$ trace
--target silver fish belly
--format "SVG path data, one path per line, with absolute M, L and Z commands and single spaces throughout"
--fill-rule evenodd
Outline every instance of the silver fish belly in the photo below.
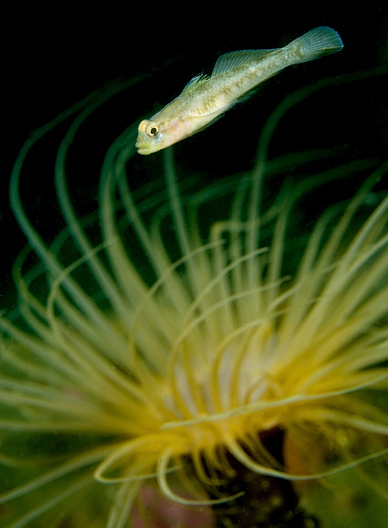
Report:
M 343 43 L 338 33 L 330 27 L 322 26 L 309 31 L 283 48 L 274 49 L 237 51 L 224 54 L 216 62 L 210 77 L 199 75 L 195 77 L 188 83 L 179 96 L 151 118 L 140 123 L 136 145 L 139 154 L 147 155 L 165 148 L 198 132 L 216 120 L 262 82 L 276 74 L 288 66 L 314 60 L 339 51 L 343 48 Z

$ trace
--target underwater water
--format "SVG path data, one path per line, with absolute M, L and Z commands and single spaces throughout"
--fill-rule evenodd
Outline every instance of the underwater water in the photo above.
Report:
M 387 163 L 377 149 L 368 156 L 348 142 L 340 120 L 332 133 L 332 115 L 324 115 L 332 103 L 333 90 L 361 80 L 351 77 L 323 80 L 287 96 L 258 128 L 255 123 L 243 145 L 222 135 L 223 128 L 248 117 L 250 111 L 215 125 L 219 128 L 154 156 L 140 157 L 134 147 L 140 115 L 124 116 L 122 110 L 147 87 L 148 77 L 109 85 L 97 91 L 34 133 L 21 150 L 12 175 L 10 191 L 13 211 L 30 245 L 16 259 L 13 270 L 18 298 L 1 312 L 0 436 L 0 521 L 5 527 L 112 528 L 247 526 L 367 526 L 386 527 L 388 431 L 387 405 L 388 373 L 388 229 Z M 319 107 L 321 118 L 313 124 L 308 115 Z

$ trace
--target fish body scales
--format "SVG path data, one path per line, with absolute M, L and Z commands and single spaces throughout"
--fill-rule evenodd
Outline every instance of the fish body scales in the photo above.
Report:
M 244 65 L 234 71 L 222 74 L 214 79 L 214 83 L 217 83 L 218 92 L 222 92 L 229 97 L 228 103 L 240 98 L 266 80 L 278 73 L 288 65 L 288 60 L 285 52 L 277 52 L 270 56 Z

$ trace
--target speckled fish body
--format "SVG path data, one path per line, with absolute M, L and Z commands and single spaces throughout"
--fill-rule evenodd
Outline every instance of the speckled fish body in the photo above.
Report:
M 262 82 L 271 77 L 290 65 L 311 61 L 339 51 L 344 47 L 342 41 L 337 31 L 325 26 L 321 26 L 310 31 L 282 48 L 276 49 L 238 51 L 225 54 L 218 59 L 210 77 L 199 75 L 195 77 L 186 85 L 181 94 L 159 112 L 148 120 L 144 120 L 140 123 L 136 145 L 139 154 L 150 154 L 165 148 L 198 132 L 216 120 Z

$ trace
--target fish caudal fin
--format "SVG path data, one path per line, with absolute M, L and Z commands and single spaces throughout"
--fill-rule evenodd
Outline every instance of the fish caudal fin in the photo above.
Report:
M 343 47 L 343 43 L 341 38 L 335 30 L 326 26 L 320 26 L 306 33 L 292 42 L 287 46 L 285 48 L 296 54 L 295 63 L 301 63 L 311 61 L 320 58 L 320 57 L 341 51 Z

